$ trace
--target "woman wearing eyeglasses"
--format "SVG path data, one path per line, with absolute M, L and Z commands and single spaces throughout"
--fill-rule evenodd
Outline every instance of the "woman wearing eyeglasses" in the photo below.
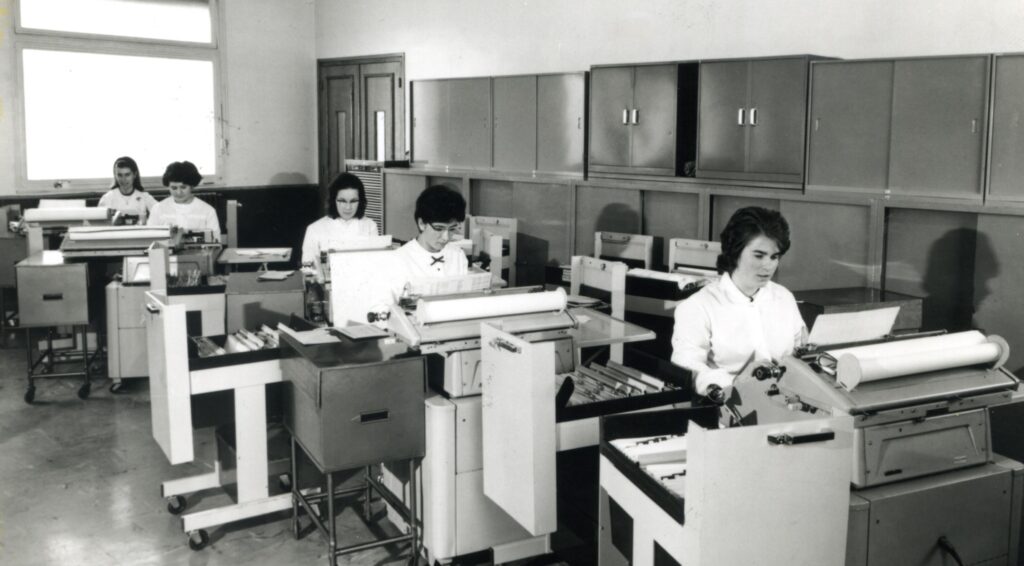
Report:
M 367 203 L 364 185 L 358 177 L 350 173 L 340 173 L 328 187 L 327 215 L 309 225 L 306 230 L 302 247 L 302 265 L 315 267 L 319 264 L 321 253 L 327 250 L 331 242 L 350 239 L 378 236 L 378 228 L 375 221 L 364 216 Z
M 428 188 L 417 198 L 414 215 L 419 233 L 416 238 L 408 242 L 396 251 L 408 280 L 432 277 L 466 275 L 468 271 L 468 261 L 462 249 L 456 246 L 448 246 L 449 242 L 460 239 L 465 218 L 466 202 L 460 193 L 442 185 L 436 185 Z

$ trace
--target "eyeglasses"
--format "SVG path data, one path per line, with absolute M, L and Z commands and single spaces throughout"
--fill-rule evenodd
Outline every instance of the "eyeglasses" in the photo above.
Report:
M 360 199 L 352 200 L 346 200 L 338 199 L 334 202 L 336 202 L 338 206 L 358 206 L 360 202 Z
M 456 224 L 448 226 L 444 225 L 434 224 L 427 224 L 433 231 L 440 233 L 447 233 L 450 235 L 457 236 L 462 234 L 463 228 L 461 224 Z

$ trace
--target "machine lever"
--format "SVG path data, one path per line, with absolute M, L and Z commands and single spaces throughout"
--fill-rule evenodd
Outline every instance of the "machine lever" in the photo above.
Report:
M 520 347 L 503 339 L 499 338 L 495 338 L 490 342 L 490 346 L 494 348 L 500 348 L 513 353 L 520 353 L 521 351 Z
M 780 434 L 768 435 L 767 440 L 770 445 L 793 445 L 832 440 L 836 437 L 834 431 L 822 431 L 822 432 L 800 435 Z
M 159 314 L 160 310 L 159 308 L 158 308 L 154 305 L 148 303 L 144 306 L 150 313 L 155 314 Z

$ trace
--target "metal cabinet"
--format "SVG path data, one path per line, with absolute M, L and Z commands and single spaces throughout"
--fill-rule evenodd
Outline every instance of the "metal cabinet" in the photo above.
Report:
M 1024 54 L 996 56 L 994 62 L 994 87 L 991 136 L 988 197 L 1000 200 L 1024 201 L 1024 118 Z
M 594 67 L 591 72 L 590 170 L 596 172 L 622 172 L 667 175 L 675 175 L 677 167 L 678 90 L 696 85 L 680 85 L 680 64 L 659 64 L 619 67 Z
M 414 162 L 424 165 L 446 165 L 448 161 L 448 81 L 438 80 L 413 81 L 411 88 L 412 106 L 412 157 Z
M 803 179 L 804 140 L 809 56 L 702 63 L 700 67 L 699 89 L 700 93 L 697 157 L 697 177 L 801 183 Z
M 989 56 L 956 57 L 858 61 L 821 61 L 812 63 L 810 121 L 808 145 L 808 189 L 856 191 L 902 195 L 981 199 L 987 129 Z
M 530 171 L 536 169 L 537 147 L 538 110 L 537 101 L 537 76 L 513 76 L 511 77 L 497 77 L 493 79 L 493 132 L 494 168 L 509 171 Z
M 582 174 L 584 169 L 585 147 L 585 128 L 586 74 L 581 72 L 537 76 L 536 170 L 545 172 Z
M 413 81 L 412 94 L 413 162 L 430 166 L 452 166 L 470 168 L 488 168 L 491 162 L 491 99 L 490 80 L 486 78 L 468 79 Z

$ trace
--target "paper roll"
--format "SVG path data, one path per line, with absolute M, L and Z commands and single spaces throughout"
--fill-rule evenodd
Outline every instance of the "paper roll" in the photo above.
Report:
M 973 331 L 948 335 L 839 350 L 829 353 L 837 358 L 837 381 L 850 392 L 861 383 L 945 369 L 982 364 L 998 367 L 1005 363 L 1010 352 L 1006 341 L 997 336 L 986 337 L 979 332 Z
M 68 230 L 68 237 L 73 241 L 92 241 L 142 239 L 168 239 L 170 235 L 170 227 L 122 226 L 106 226 L 104 227 L 73 227 Z
M 66 208 L 38 208 L 25 210 L 24 219 L 27 222 L 64 221 L 103 220 L 109 218 L 108 208 L 102 207 L 68 207 Z
M 567 295 L 563 289 L 559 288 L 553 291 L 530 293 L 486 296 L 432 301 L 426 301 L 422 299 L 417 302 L 416 317 L 420 323 L 436 323 L 470 319 L 564 310 L 567 303 Z

